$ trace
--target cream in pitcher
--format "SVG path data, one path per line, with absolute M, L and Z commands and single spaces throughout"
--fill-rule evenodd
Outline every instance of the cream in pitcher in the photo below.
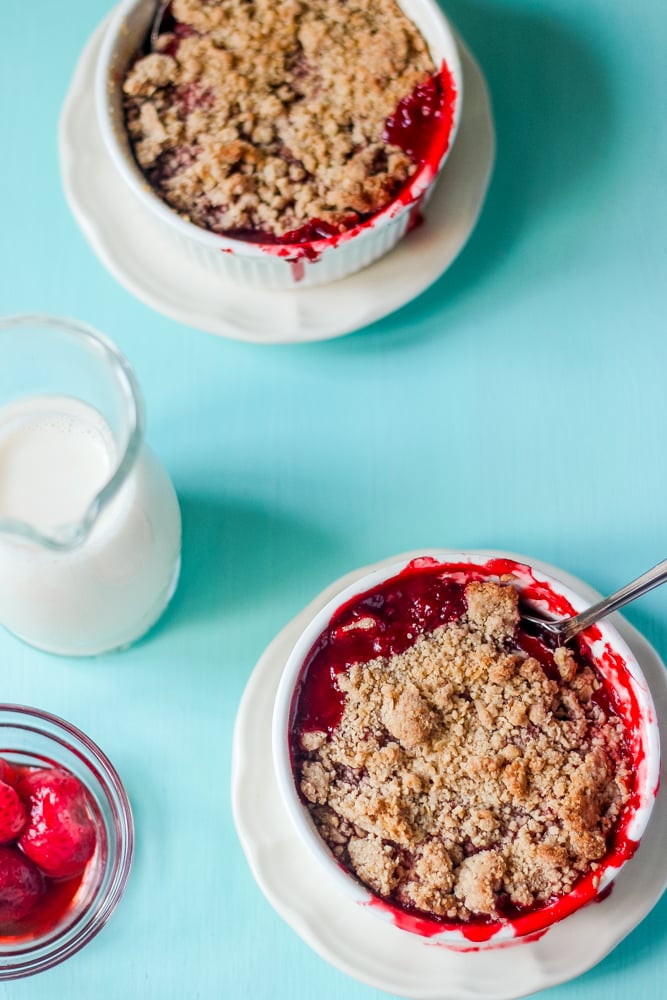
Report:
M 67 655 L 92 655 L 123 646 L 140 637 L 159 618 L 175 588 L 180 566 L 181 521 L 177 499 L 168 475 L 143 440 L 143 414 L 138 387 L 128 363 L 106 339 L 85 327 L 42 317 L 21 317 L 0 322 L 0 350 L 4 361 L 0 373 L 0 622 L 24 641 L 46 650 Z

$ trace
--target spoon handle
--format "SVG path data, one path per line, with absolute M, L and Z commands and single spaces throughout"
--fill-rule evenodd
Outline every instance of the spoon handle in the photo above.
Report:
M 563 641 L 567 641 L 590 625 L 617 610 L 661 584 L 667 581 L 667 560 L 664 560 L 613 594 L 597 603 L 564 623 L 563 632 Z

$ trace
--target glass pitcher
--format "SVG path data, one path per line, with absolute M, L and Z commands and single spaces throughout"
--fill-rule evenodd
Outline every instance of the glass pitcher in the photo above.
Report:
M 130 644 L 146 632 L 160 616 L 176 588 L 180 568 L 181 518 L 176 494 L 166 471 L 144 441 L 144 415 L 140 391 L 130 364 L 109 340 L 84 324 L 45 316 L 18 316 L 0 320 L 0 623 L 25 642 L 49 652 L 72 656 L 98 654 Z

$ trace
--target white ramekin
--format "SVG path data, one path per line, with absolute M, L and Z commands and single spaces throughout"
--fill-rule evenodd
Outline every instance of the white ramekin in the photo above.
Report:
M 544 613 L 562 616 L 583 610 L 591 603 L 557 578 L 510 559 L 499 559 L 497 555 L 474 552 L 449 553 L 444 557 L 435 550 L 414 560 L 403 559 L 374 570 L 343 590 L 316 613 L 298 639 L 285 666 L 275 698 L 272 729 L 273 759 L 279 790 L 294 827 L 305 848 L 319 861 L 330 877 L 333 891 L 337 888 L 375 914 L 406 931 L 424 936 L 448 947 L 463 950 L 478 949 L 534 939 L 551 926 L 603 894 L 636 849 L 650 816 L 659 787 L 660 751 L 657 717 L 649 688 L 637 660 L 617 630 L 606 620 L 591 628 L 582 637 L 607 686 L 614 690 L 618 707 L 630 736 L 629 747 L 636 767 L 636 788 L 612 846 L 593 873 L 581 880 L 570 893 L 551 904 L 517 918 L 489 924 L 445 924 L 404 912 L 375 896 L 342 867 L 319 834 L 309 812 L 300 797 L 293 774 L 289 738 L 293 700 L 305 660 L 339 609 L 354 599 L 402 573 L 411 564 L 426 562 L 453 568 L 446 575 L 466 581 L 474 566 L 478 579 L 498 579 L 501 574 L 512 573 L 523 598 Z
M 391 250 L 407 232 L 430 193 L 434 183 L 451 150 L 460 120 L 463 95 L 463 81 L 459 55 L 451 27 L 434 0 L 398 0 L 401 7 L 423 34 L 437 68 L 445 61 L 456 90 L 452 127 L 448 144 L 435 171 L 428 164 L 418 170 L 401 196 L 371 219 L 337 237 L 296 245 L 250 243 L 217 235 L 187 221 L 160 199 L 150 187 L 134 160 L 124 125 L 122 84 L 128 65 L 144 43 L 155 13 L 155 0 L 124 0 L 113 13 L 104 34 L 96 70 L 95 97 L 99 127 L 108 152 L 126 184 L 159 224 L 166 238 L 175 243 L 195 261 L 229 281 L 267 289 L 292 289 L 329 283 L 360 270 Z

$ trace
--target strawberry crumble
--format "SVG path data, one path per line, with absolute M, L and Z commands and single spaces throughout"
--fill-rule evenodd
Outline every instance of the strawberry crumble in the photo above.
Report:
M 401 125 L 418 97 L 425 121 L 438 119 L 440 104 L 448 101 L 423 37 L 394 0 L 356 0 L 351 4 L 322 0 L 174 0 L 155 50 L 139 56 L 130 67 L 123 84 L 127 130 L 136 160 L 156 193 L 187 220 L 214 232 L 262 242 L 276 240 L 300 242 L 304 230 L 310 239 L 332 236 L 357 224 L 392 202 L 419 167 L 419 143 L 412 134 L 409 142 L 401 142 Z
M 598 672 L 581 650 L 549 647 L 545 635 L 525 633 L 520 624 L 519 595 L 510 578 L 463 582 L 426 572 L 387 582 L 340 609 L 311 651 L 300 677 L 292 707 L 291 750 L 296 783 L 319 832 L 341 865 L 375 894 L 404 909 L 449 922 L 500 920 L 541 907 L 569 893 L 584 876 L 594 873 L 632 795 L 633 781 L 625 727 Z

